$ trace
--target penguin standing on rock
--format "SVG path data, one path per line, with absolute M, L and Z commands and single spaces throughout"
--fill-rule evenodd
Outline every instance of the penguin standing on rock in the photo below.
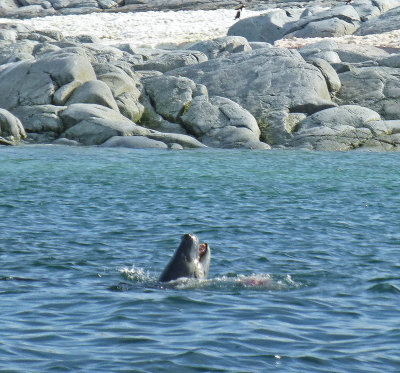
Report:
M 246 6 L 242 3 L 240 4 L 233 9 L 237 10 L 237 12 L 235 18 L 234 18 L 235 20 L 240 18 L 241 14 L 241 12 L 245 7 Z

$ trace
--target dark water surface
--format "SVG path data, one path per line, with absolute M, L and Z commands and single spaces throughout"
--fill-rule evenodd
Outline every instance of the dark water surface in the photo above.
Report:
M 10 372 L 78 371 L 117 372 L 400 372 L 400 153 L 315 153 L 295 151 L 164 151 L 36 146 L 10 148 L 0 147 L 0 311 L 0 370 Z M 212 257 L 209 280 L 179 282 L 171 286 L 160 286 L 157 279 L 185 232 L 192 232 L 211 245 Z

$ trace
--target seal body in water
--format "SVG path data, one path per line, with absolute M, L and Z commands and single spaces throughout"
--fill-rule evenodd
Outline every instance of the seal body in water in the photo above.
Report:
M 162 273 L 159 279 L 160 282 L 166 282 L 181 278 L 197 278 L 201 279 L 206 278 L 208 274 L 211 256 L 211 252 L 207 243 L 200 244 L 198 237 L 193 234 L 184 234 L 182 238 L 181 242 L 170 261 Z

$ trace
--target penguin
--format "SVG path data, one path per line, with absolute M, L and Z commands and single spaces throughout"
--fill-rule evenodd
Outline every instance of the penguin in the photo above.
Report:
M 241 15 L 241 11 L 245 8 L 245 6 L 242 2 L 241 4 L 235 7 L 234 9 L 237 10 L 236 16 L 235 16 L 234 20 L 239 19 Z

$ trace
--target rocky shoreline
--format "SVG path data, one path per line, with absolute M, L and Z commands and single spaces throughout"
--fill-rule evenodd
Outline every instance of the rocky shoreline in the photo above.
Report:
M 312 44 L 312 38 L 378 34 L 397 31 L 400 19 L 400 0 L 357 0 L 327 8 L 328 3 L 285 3 L 285 9 L 272 9 L 270 4 L 256 0 L 246 3 L 249 9 L 264 9 L 266 13 L 236 21 L 222 37 L 160 48 L 148 48 L 132 43 L 118 43 L 107 45 L 93 35 L 66 36 L 60 31 L 35 29 L 21 22 L 4 22 L 10 19 L 29 17 L 28 14 L 80 14 L 86 12 L 156 10 L 179 9 L 190 6 L 195 9 L 231 8 L 236 2 L 203 0 L 188 2 L 181 1 L 109 0 L 5 0 L 0 7 L 0 67 L 0 145 L 13 145 L 22 143 L 48 143 L 72 145 L 92 145 L 116 147 L 179 149 L 210 147 L 224 148 L 268 149 L 272 147 L 334 151 L 364 149 L 380 151 L 400 150 L 400 53 L 397 36 L 385 48 L 349 43 L 343 44 L 335 39 L 321 39 Z M 307 38 L 308 44 L 300 47 L 294 43 L 298 38 Z M 276 46 L 285 41 L 294 44 L 290 49 Z

